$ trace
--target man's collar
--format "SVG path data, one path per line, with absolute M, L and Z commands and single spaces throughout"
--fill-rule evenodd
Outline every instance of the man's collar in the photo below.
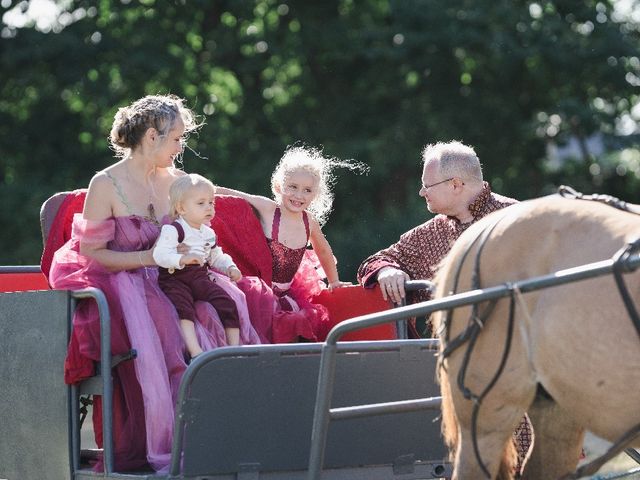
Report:
M 475 219 L 476 219 L 483 214 L 491 194 L 491 189 L 488 183 L 485 180 L 481 191 L 471 204 L 469 204 L 468 209 Z
M 491 189 L 489 184 L 484 180 L 483 186 L 480 192 L 471 203 L 467 207 L 469 211 L 472 215 L 475 222 L 480 216 L 482 216 L 486 208 L 487 203 L 490 198 L 491 193 Z M 458 223 L 462 223 L 457 217 L 453 216 L 447 216 L 448 219 L 454 221 Z

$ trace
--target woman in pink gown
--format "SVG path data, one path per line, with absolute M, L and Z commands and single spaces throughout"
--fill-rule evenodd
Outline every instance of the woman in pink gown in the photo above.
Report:
M 121 354 L 133 348 L 139 353 L 135 360 L 122 362 L 114 370 L 114 426 L 115 466 L 117 470 L 130 470 L 149 466 L 158 471 L 166 470 L 169 465 L 176 398 L 180 380 L 186 367 L 184 346 L 175 309 L 158 287 L 157 272 L 151 251 L 160 231 L 159 219 L 168 213 L 168 189 L 172 182 L 184 173 L 173 167 L 175 159 L 182 153 L 185 135 L 198 127 L 193 115 L 176 96 L 147 96 L 117 112 L 111 133 L 111 144 L 122 160 L 95 175 L 90 184 L 82 215 L 74 216 L 71 239 L 55 253 L 49 277 L 52 288 L 77 289 L 90 286 L 100 288 L 107 298 L 112 327 L 112 354 Z M 74 329 L 65 366 L 65 381 L 74 383 L 92 374 L 93 362 L 100 359 L 98 313 L 94 302 L 82 301 L 74 316 Z M 225 344 L 224 330 L 214 308 L 200 301 L 197 306 L 198 314 L 197 331 L 200 343 L 206 350 Z M 250 324 L 244 296 L 224 275 L 218 275 L 218 281 L 237 301 L 241 324 L 241 340 L 243 344 L 259 343 L 259 338 Z M 101 431 L 97 427 L 96 440 L 101 443 Z M 99 403 L 96 410 L 99 418 L 101 412 Z

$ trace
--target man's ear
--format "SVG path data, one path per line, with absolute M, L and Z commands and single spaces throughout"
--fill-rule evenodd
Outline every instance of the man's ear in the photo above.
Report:
M 461 189 L 465 184 L 462 179 L 458 177 L 454 177 L 452 180 L 455 189 Z

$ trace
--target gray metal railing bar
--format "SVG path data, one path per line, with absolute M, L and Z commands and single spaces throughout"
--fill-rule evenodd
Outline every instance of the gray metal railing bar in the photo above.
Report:
M 428 398 L 415 399 L 392 402 L 388 402 L 348 407 L 343 407 L 333 408 L 328 411 L 331 419 L 339 420 L 357 418 L 386 414 L 405 413 L 430 409 L 438 409 L 441 405 L 441 397 L 432 397 Z
M 330 404 L 332 397 L 336 358 L 336 345 L 340 337 L 347 332 L 395 321 L 414 316 L 429 315 L 436 311 L 450 309 L 508 296 L 516 289 L 523 293 L 592 278 L 613 273 L 614 259 L 609 259 L 559 271 L 554 273 L 483 289 L 478 289 L 416 304 L 397 308 L 388 311 L 360 316 L 340 323 L 329 332 L 322 351 L 311 439 L 308 480 L 318 480 L 323 465 L 330 414 Z M 640 264 L 640 255 L 634 253 L 624 260 L 625 272 L 634 271 Z
M 423 290 L 433 291 L 436 285 L 427 280 L 411 280 L 404 283 L 405 291 L 408 292 Z M 408 339 L 408 330 L 407 319 L 396 321 L 396 330 L 398 339 Z M 394 307 L 407 306 L 406 296 L 400 303 L 394 303 Z
M 524 293 L 613 273 L 613 259 L 588 264 L 578 267 L 562 270 L 551 274 L 513 282 L 488 288 L 473 290 L 452 295 L 443 298 L 397 308 L 383 312 L 364 315 L 342 322 L 334 327 L 328 334 L 325 344 L 335 344 L 342 335 L 350 331 L 378 325 L 413 316 L 428 315 L 436 311 L 470 305 L 476 303 L 505 297 L 510 295 L 512 290 L 517 289 Z M 640 255 L 635 254 L 626 261 L 627 270 L 635 270 L 640 264 Z
M 79 432 L 80 428 L 79 423 L 79 418 L 80 414 L 76 399 L 78 394 L 78 389 L 76 385 L 69 386 L 70 392 L 68 399 L 70 407 L 70 425 L 69 430 L 70 434 L 71 456 L 72 473 L 76 472 L 80 467 L 80 451 L 81 447 L 80 442 L 80 436 Z
M 18 265 L 16 266 L 0 266 L 0 274 L 24 273 L 42 273 L 40 266 L 36 265 Z
M 102 406 L 103 410 L 103 453 L 104 473 L 109 474 L 113 472 L 114 468 L 113 437 L 113 389 L 111 369 L 111 338 L 110 317 L 108 305 L 106 298 L 103 292 L 96 288 L 91 287 L 89 288 L 69 292 L 73 299 L 85 299 L 90 298 L 95 300 L 98 307 L 100 322 L 101 352 L 101 371 L 103 386 Z
M 635 476 L 640 473 L 640 468 L 634 468 L 626 472 L 617 473 L 607 473 L 600 475 L 592 476 L 589 480 L 615 480 L 629 477 L 634 476 L 634 478 L 638 478 Z

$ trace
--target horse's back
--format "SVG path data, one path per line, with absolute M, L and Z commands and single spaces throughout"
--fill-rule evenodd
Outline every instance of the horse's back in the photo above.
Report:
M 486 287 L 525 279 L 611 258 L 615 253 L 629 242 L 640 237 L 640 216 L 595 202 L 566 199 L 553 195 L 516 204 L 490 214 L 470 227 L 454 244 L 442 267 L 438 282 L 440 294 L 448 293 L 454 289 L 453 284 L 460 263 L 465 260 L 459 275 L 460 281 L 455 290 L 460 291 L 470 289 L 471 272 L 479 261 L 480 287 Z M 640 276 L 636 273 L 628 275 L 630 286 L 639 284 Z M 593 282 L 602 282 L 605 278 L 595 278 Z M 479 249 L 482 253 L 477 261 Z

